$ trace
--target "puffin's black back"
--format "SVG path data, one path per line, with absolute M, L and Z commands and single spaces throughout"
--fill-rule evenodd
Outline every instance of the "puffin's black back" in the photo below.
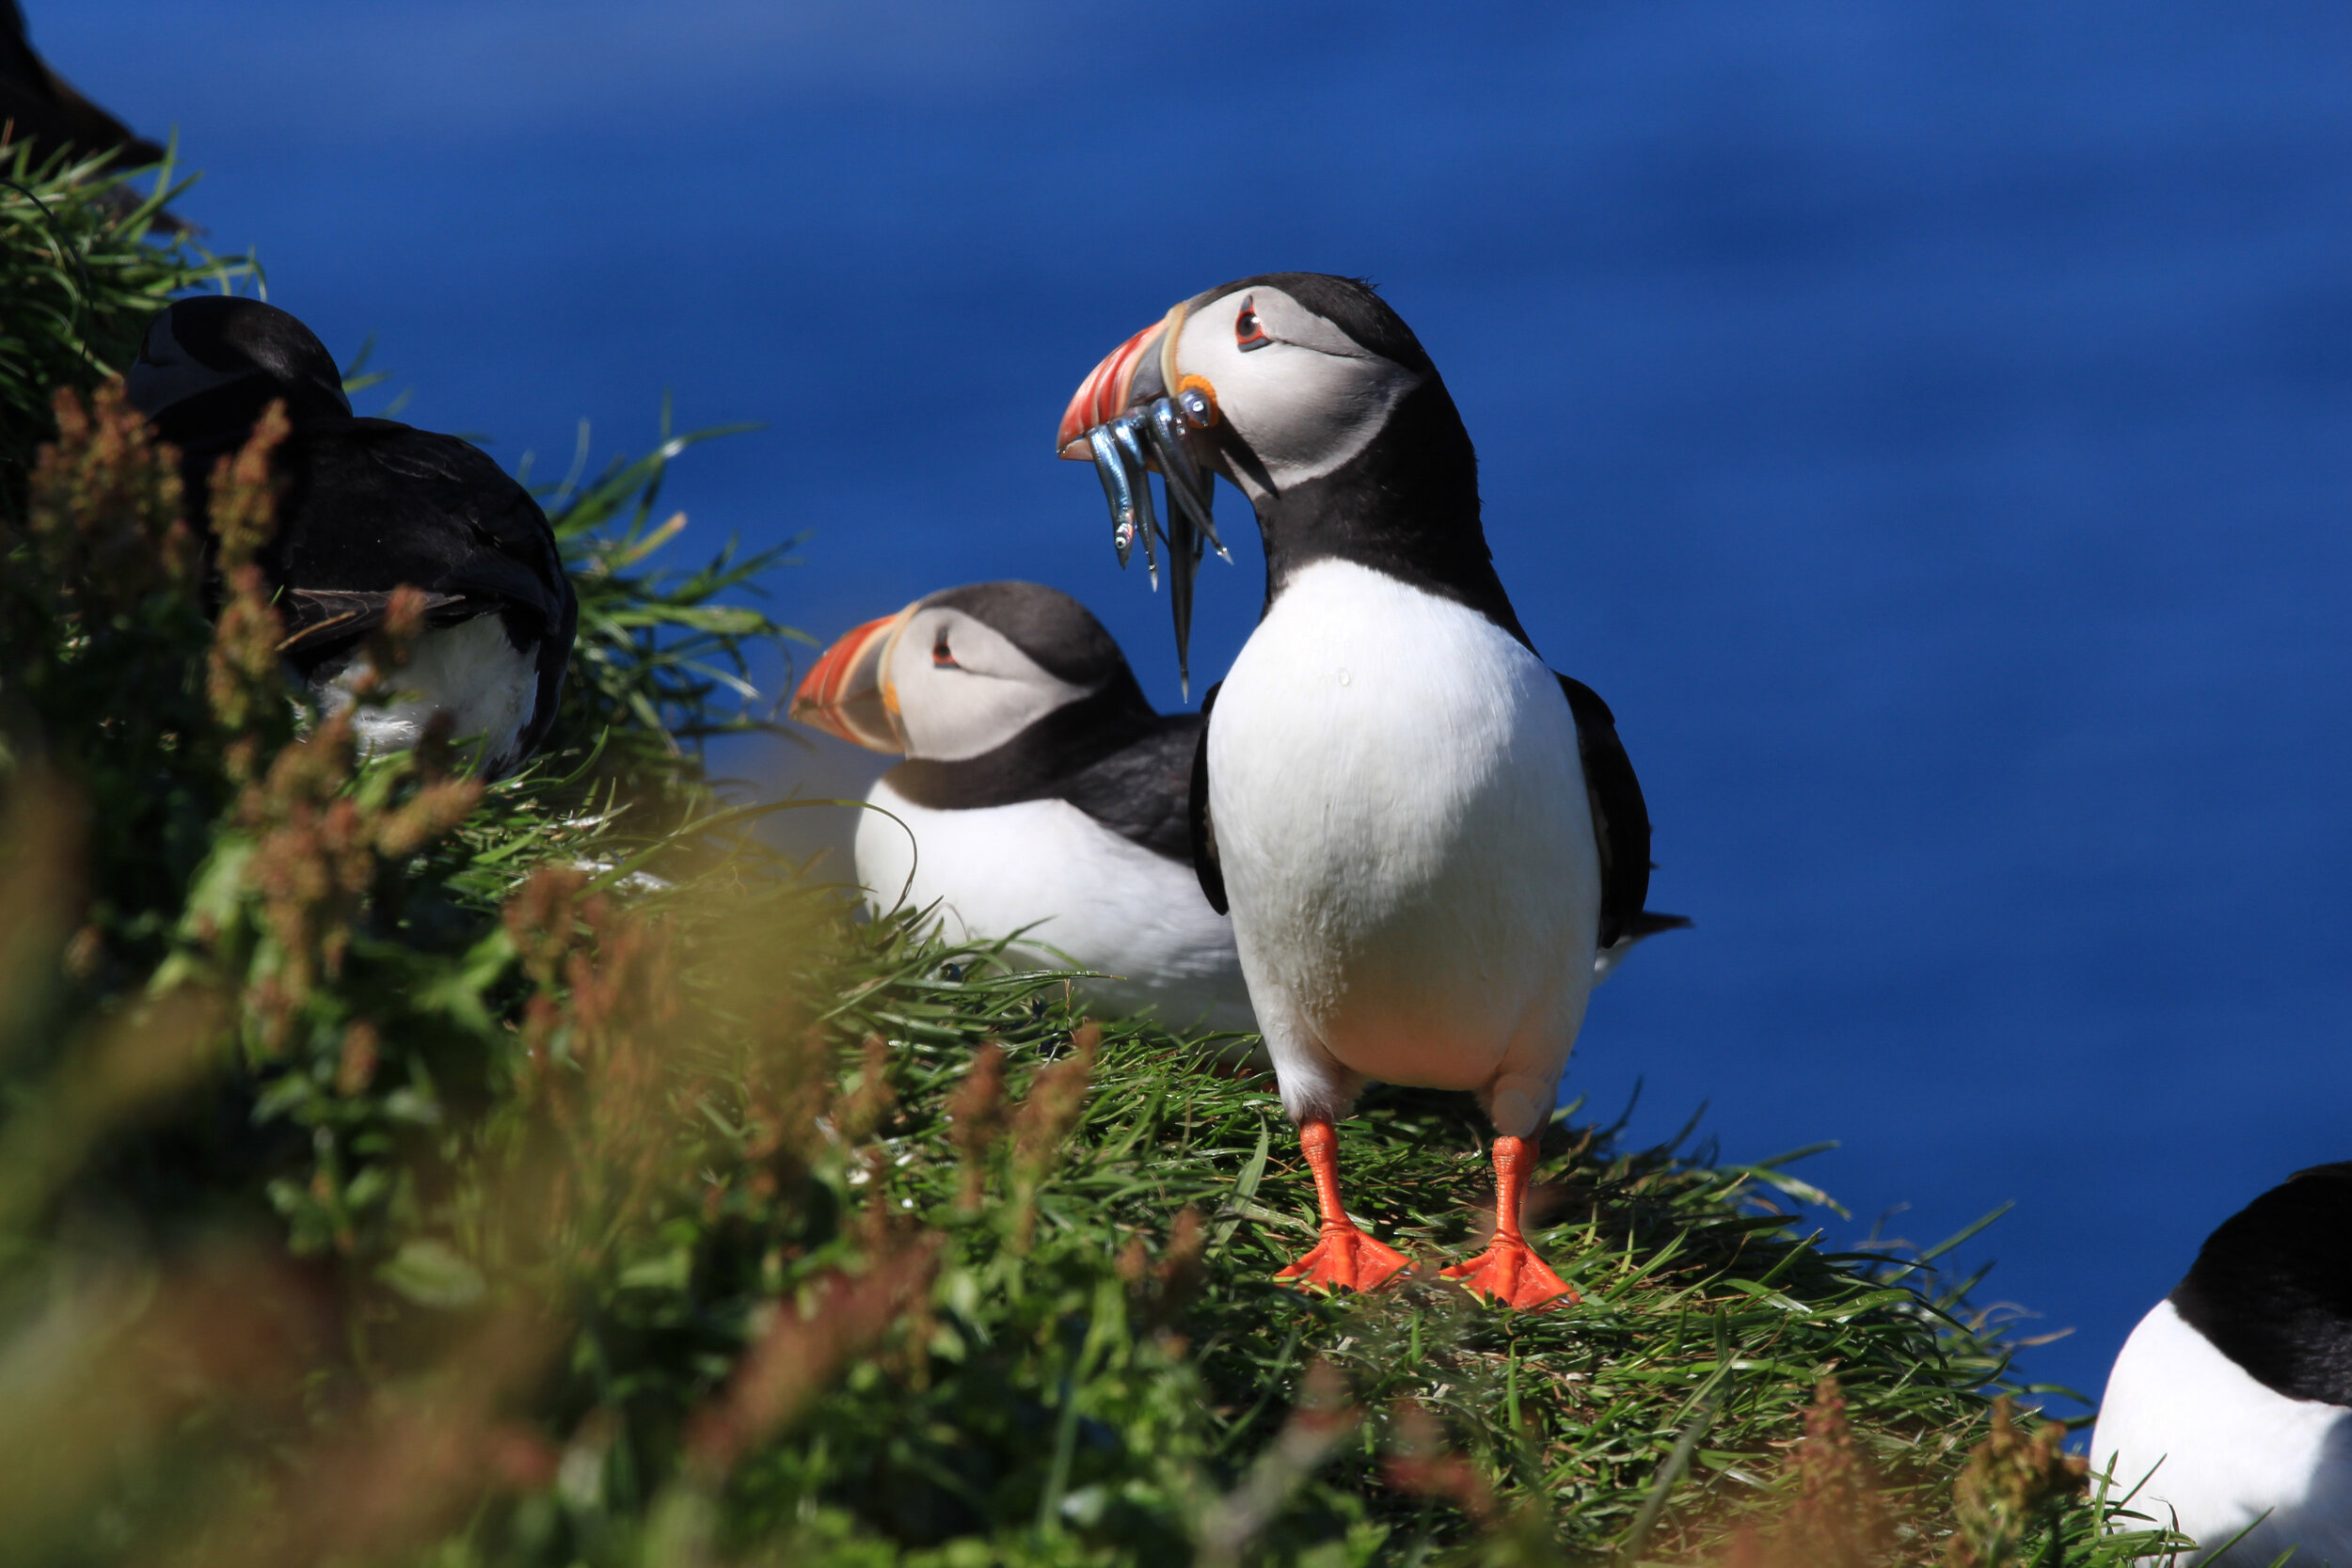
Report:
M 469 600 L 494 602 L 521 619 L 512 629 L 528 636 L 568 635 L 573 598 L 552 531 L 536 501 L 484 452 L 460 439 L 374 418 L 313 421 L 291 440 L 279 467 L 288 485 L 280 503 L 281 528 L 261 560 L 276 581 L 326 590 L 385 593 L 405 584 Z
M 2264 1385 L 2288 1397 L 2352 1407 L 2352 1162 L 2317 1166 L 2297 1173 L 2226 1221 L 2207 1239 L 2188 1275 L 2169 1298 L 2177 1312 L 2218 1349 Z

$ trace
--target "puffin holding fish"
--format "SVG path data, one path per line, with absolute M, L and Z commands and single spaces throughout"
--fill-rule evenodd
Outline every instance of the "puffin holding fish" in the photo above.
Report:
M 1166 540 L 1182 662 L 1194 569 L 1215 536 L 1209 503 L 1215 475 L 1238 486 L 1254 506 L 1268 565 L 1264 611 L 1230 673 L 1205 699 L 1190 802 L 1195 864 L 1209 902 L 1231 914 L 1247 987 L 1319 1194 L 1320 1241 L 1276 1277 L 1311 1287 L 1373 1289 L 1407 1262 L 1348 1218 L 1341 1199 L 1335 1128 L 1368 1080 L 1475 1092 L 1495 1128 L 1496 1231 L 1484 1253 L 1441 1272 L 1485 1296 L 1525 1309 L 1578 1297 L 1525 1240 L 1519 1216 L 1539 1132 L 1581 1022 L 1600 956 L 1626 940 L 1681 921 L 1646 912 L 1650 830 L 1643 795 L 1606 704 L 1536 654 L 1493 568 L 1481 520 L 1473 447 L 1436 367 L 1406 324 L 1365 282 L 1287 272 L 1249 277 L 1199 293 L 1113 351 L 1084 381 L 1059 423 L 1058 453 L 1097 463 L 1123 549 Z M 1152 505 L 1152 470 L 1165 478 L 1165 522 Z

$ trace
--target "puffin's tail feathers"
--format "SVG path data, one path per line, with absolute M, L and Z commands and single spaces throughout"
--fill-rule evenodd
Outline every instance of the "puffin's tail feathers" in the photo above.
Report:
M 1595 985 L 1606 980 L 1616 966 L 1638 942 L 1661 932 L 1692 927 L 1693 923 L 1689 917 L 1643 909 L 1628 921 L 1626 932 L 1613 943 L 1597 952 L 1595 959 Z

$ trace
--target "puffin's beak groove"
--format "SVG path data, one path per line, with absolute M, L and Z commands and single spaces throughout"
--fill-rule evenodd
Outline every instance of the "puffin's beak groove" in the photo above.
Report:
M 1094 455 L 1088 442 L 1088 432 L 1125 412 L 1138 370 L 1148 363 L 1156 364 L 1160 356 L 1161 338 L 1168 324 L 1165 319 L 1131 336 L 1092 370 L 1071 400 L 1059 423 L 1056 441 L 1057 456 L 1066 460 L 1092 460 Z
M 916 606 L 911 605 L 896 614 L 866 622 L 845 634 L 827 649 L 797 689 L 787 714 L 791 719 L 866 748 L 889 754 L 903 754 L 906 748 L 885 676 L 889 654 Z
M 1177 352 L 1189 305 L 1178 304 L 1159 323 L 1128 338 L 1089 373 L 1064 412 L 1056 438 L 1059 457 L 1094 462 L 1113 520 L 1113 543 L 1122 568 L 1139 537 L 1153 588 L 1158 587 L 1160 554 L 1156 542 L 1166 542 L 1181 682 L 1188 699 L 1188 648 L 1195 573 L 1206 546 L 1231 562 L 1213 521 L 1214 473 L 1193 438 L 1219 422 L 1215 389 L 1203 377 L 1179 374 Z M 1162 474 L 1168 502 L 1164 521 L 1154 503 L 1149 475 Z

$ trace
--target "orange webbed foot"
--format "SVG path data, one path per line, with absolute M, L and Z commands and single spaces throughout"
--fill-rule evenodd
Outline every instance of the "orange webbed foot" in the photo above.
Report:
M 1299 1259 L 1275 1274 L 1275 1280 L 1306 1289 L 1371 1291 L 1388 1282 L 1410 1264 L 1407 1257 L 1371 1237 L 1351 1224 L 1342 1227 L 1326 1226 L 1318 1243 Z
M 1523 1310 L 1539 1310 L 1565 1299 L 1569 1305 L 1581 1304 L 1582 1297 L 1544 1261 L 1523 1239 L 1498 1235 L 1486 1251 L 1473 1259 L 1439 1270 L 1439 1277 L 1456 1281 L 1478 1295 Z

